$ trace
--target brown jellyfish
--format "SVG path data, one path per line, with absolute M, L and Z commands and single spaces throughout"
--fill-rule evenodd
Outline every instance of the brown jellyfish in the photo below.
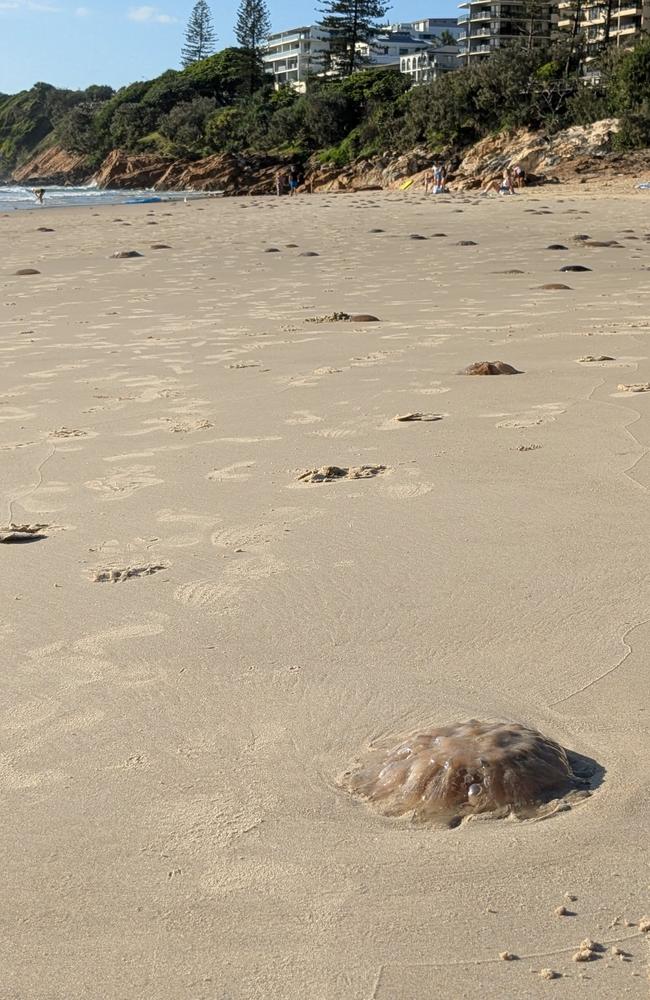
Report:
M 466 367 L 460 374 L 471 375 L 505 375 L 520 374 L 521 371 L 502 361 L 498 361 L 490 362 L 485 361 L 473 363 Z
M 588 794 L 588 783 L 582 774 L 575 774 L 566 750 L 556 742 L 521 724 L 471 719 L 448 726 L 417 730 L 393 746 L 371 749 L 364 760 L 345 772 L 339 783 L 347 792 L 366 800 L 386 816 L 410 815 L 414 822 L 440 822 L 453 826 L 469 816 L 486 813 L 503 816 L 513 813 L 521 818 L 543 814 L 543 807 L 554 801 L 555 808 L 545 810 L 547 814 L 567 806 L 558 805 L 557 800 Z

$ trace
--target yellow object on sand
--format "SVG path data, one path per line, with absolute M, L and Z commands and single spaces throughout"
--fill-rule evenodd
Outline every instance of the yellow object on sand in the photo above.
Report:
M 411 179 L 408 179 L 400 185 L 400 190 L 405 190 L 409 188 L 413 183 L 413 178 L 409 178 Z

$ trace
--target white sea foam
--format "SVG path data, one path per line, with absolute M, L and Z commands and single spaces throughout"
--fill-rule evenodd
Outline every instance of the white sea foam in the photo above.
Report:
M 103 204 L 123 204 L 141 201 L 145 203 L 149 200 L 169 201 L 187 197 L 197 197 L 197 193 L 189 194 L 182 192 L 165 192 L 159 194 L 151 190 L 123 190 L 101 189 L 92 183 L 85 186 L 69 187 L 60 187 L 54 186 L 44 187 L 44 207 L 95 206 Z M 0 185 L 0 213 L 20 209 L 37 209 L 42 208 L 29 188 L 18 185 Z

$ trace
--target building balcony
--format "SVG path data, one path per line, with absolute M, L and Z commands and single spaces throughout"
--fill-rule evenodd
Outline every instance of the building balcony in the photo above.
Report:
M 491 19 L 492 15 L 491 10 L 481 10 L 483 11 L 470 12 L 470 21 L 476 21 L 487 20 Z
M 480 28 L 473 31 L 471 36 L 472 38 L 481 37 L 490 37 L 492 31 L 490 27 L 486 27 L 484 28 Z

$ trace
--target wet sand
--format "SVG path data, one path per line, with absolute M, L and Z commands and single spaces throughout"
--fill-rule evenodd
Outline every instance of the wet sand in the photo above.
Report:
M 0 281 L 0 448 L 3 527 L 43 525 L 32 539 L 0 545 L 2 564 L 3 891 L 0 996 L 30 1000 L 410 1000 L 523 997 L 647 997 L 649 939 L 638 923 L 647 914 L 648 742 L 650 391 L 638 391 L 650 380 L 650 249 L 643 197 L 589 197 L 556 189 L 502 199 L 370 193 L 24 212 L 0 218 L 4 250 Z M 339 788 L 336 777 L 375 739 L 470 718 L 516 720 L 599 765 L 591 797 L 543 822 L 485 819 L 442 830 L 380 815 Z M 521 374 L 483 377 L 457 374 L 481 361 L 503 361 Z M 587 961 L 572 961 L 586 937 L 604 946 Z M 380 320 L 331 320 L 339 312 Z

